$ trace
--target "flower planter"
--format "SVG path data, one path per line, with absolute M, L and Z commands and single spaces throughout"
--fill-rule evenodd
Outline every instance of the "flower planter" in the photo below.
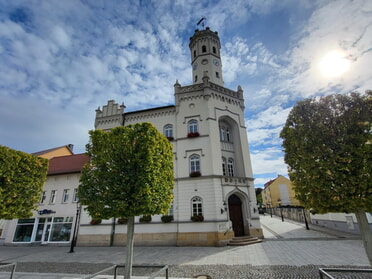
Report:
M 199 172 L 191 172 L 189 176 L 192 177 L 200 177 L 201 175 L 201 173 Z
M 192 133 L 188 133 L 187 136 L 189 138 L 199 137 L 200 136 L 199 132 L 194 132 Z
M 92 219 L 90 222 L 91 225 L 97 225 L 101 223 L 103 221 L 100 219 Z
M 128 220 L 127 218 L 119 218 L 117 221 L 118 224 L 127 224 Z
M 140 216 L 139 221 L 141 223 L 147 223 L 151 222 L 152 219 L 151 215 L 145 215 L 141 217 Z
M 191 221 L 196 222 L 200 222 L 204 221 L 204 217 L 201 215 L 194 215 L 196 216 L 191 216 Z
M 173 221 L 174 220 L 173 215 L 164 215 L 161 217 L 161 221 L 164 223 L 168 223 Z

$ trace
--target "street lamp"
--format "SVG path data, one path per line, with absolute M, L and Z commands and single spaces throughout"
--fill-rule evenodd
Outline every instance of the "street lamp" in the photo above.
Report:
M 79 224 L 80 218 L 81 206 L 78 201 L 77 204 L 77 208 L 75 221 L 73 234 L 71 242 L 70 250 L 69 253 L 73 253 L 74 251 L 74 247 L 76 246 L 77 238 L 77 229 Z

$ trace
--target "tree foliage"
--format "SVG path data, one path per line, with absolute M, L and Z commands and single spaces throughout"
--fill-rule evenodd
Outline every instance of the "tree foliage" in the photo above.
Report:
M 311 208 L 320 213 L 333 212 L 355 212 L 360 210 L 372 212 L 372 189 L 371 185 L 372 163 L 372 95 L 370 91 L 365 94 L 352 93 L 348 95 L 333 95 L 301 101 L 296 104 L 291 111 L 280 135 L 283 140 L 283 144 L 285 155 L 285 161 L 289 167 L 289 176 L 294 185 L 296 196 L 306 208 Z
M 172 144 L 149 123 L 142 123 L 128 126 L 114 128 L 108 132 L 100 130 L 90 131 L 91 142 L 86 147 L 90 161 L 83 169 L 78 192 L 80 201 L 94 218 L 107 219 L 113 217 L 125 217 L 166 213 L 173 199 L 173 191 L 174 178 Z
M 27 218 L 32 216 L 32 210 L 36 210 L 36 205 L 40 198 L 42 189 L 46 179 L 49 161 L 46 159 L 8 148 L 4 146 L 0 146 L 0 219 Z

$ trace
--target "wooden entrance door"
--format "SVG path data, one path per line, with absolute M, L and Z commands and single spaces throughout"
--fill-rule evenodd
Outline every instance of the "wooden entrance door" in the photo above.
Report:
M 242 203 L 239 197 L 235 195 L 231 195 L 228 200 L 229 210 L 230 220 L 232 221 L 232 225 L 235 237 L 236 236 L 244 236 L 244 225 L 242 211 Z

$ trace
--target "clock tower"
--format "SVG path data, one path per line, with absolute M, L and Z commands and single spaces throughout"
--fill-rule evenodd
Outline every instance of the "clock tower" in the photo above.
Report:
M 193 84 L 203 83 L 202 79 L 205 75 L 209 77 L 209 81 L 218 85 L 222 86 L 224 85 L 222 73 L 222 66 L 220 54 L 220 49 L 221 47 L 219 38 L 217 32 L 212 32 L 208 26 L 205 30 L 195 30 L 194 35 L 190 39 L 189 46 L 191 54 L 191 60 L 193 80 Z

